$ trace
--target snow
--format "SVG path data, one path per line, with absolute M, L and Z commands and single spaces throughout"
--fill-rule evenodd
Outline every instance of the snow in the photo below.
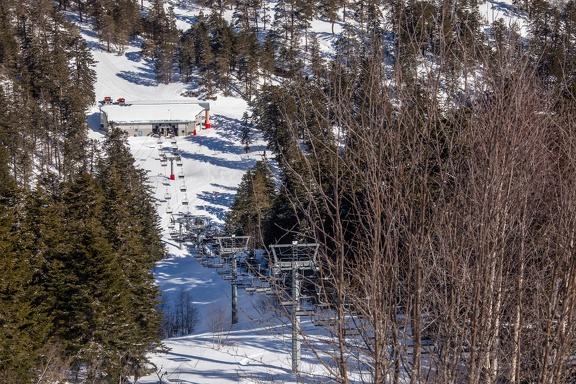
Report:
M 148 122 L 152 121 L 175 122 L 185 122 L 196 121 L 196 116 L 205 110 L 199 104 L 179 104 L 173 103 L 150 105 L 152 104 L 131 104 L 126 100 L 126 105 L 112 104 L 102 106 L 101 110 L 107 113 L 109 120 L 119 123 L 134 122 Z
M 238 288 L 239 322 L 231 327 L 231 285 L 212 269 L 201 265 L 195 258 L 195 249 L 185 246 L 181 249 L 170 237 L 168 226 L 171 215 L 165 212 L 169 206 L 174 213 L 183 212 L 209 216 L 215 225 L 222 225 L 227 211 L 234 200 L 237 187 L 245 171 L 262 158 L 266 142 L 256 139 L 247 155 L 240 141 L 241 117 L 247 109 L 247 102 L 239 98 L 218 96 L 217 100 L 202 100 L 181 96 L 186 92 L 195 90 L 191 85 L 179 82 L 159 85 L 154 78 L 152 64 L 141 58 L 136 47 L 131 45 L 123 55 L 107 53 L 86 27 L 84 33 L 96 61 L 97 80 L 95 86 L 97 101 L 109 95 L 113 100 L 122 97 L 127 101 L 158 102 L 175 101 L 210 102 L 212 128 L 199 131 L 197 136 L 176 137 L 176 145 L 182 159 L 182 168 L 173 163 L 161 166 L 158 139 L 153 137 L 129 137 L 128 141 L 137 166 L 146 171 L 158 202 L 158 214 L 169 257 L 156 264 L 154 275 L 165 299 L 170 302 L 182 291 L 188 291 L 200 314 L 199 324 L 192 335 L 163 340 L 171 352 L 151 355 L 151 361 L 157 368 L 155 372 L 138 380 L 140 384 L 161 382 L 208 383 L 299 382 L 298 376 L 291 374 L 291 328 L 274 317 L 263 316 L 257 309 L 265 295 L 258 293 L 248 293 Z M 99 129 L 99 104 L 95 103 L 88 113 L 91 138 L 102 139 L 105 133 Z M 303 352 L 302 370 L 307 375 L 318 370 L 310 356 Z M 172 148 L 172 141 L 164 138 L 161 147 Z M 223 332 L 212 332 L 216 323 L 224 325 Z M 184 178 L 168 179 L 173 174 L 183 173 Z M 180 190 L 181 184 L 186 184 L 186 193 Z M 171 193 L 171 200 L 164 199 L 166 193 Z M 186 197 L 189 201 L 188 205 L 181 204 Z
M 153 273 L 166 301 L 172 300 L 182 291 L 188 291 L 200 313 L 200 321 L 194 333 L 188 336 L 163 340 L 170 352 L 150 355 L 157 371 L 140 379 L 136 383 L 177 382 L 181 383 L 328 382 L 327 376 L 316 358 L 302 342 L 301 374 L 291 374 L 291 328 L 287 317 L 277 313 L 263 313 L 259 309 L 266 298 L 262 293 L 248 293 L 238 288 L 239 322 L 231 326 L 231 286 L 215 270 L 201 265 L 196 259 L 196 249 L 185 246 L 181 248 L 170 238 L 168 226 L 170 219 L 167 209 L 178 212 L 209 216 L 216 225 L 222 225 L 243 175 L 264 154 L 265 142 L 257 138 L 247 154 L 240 142 L 241 117 L 248 107 L 247 102 L 238 98 L 219 95 L 217 100 L 209 100 L 212 128 L 199 131 L 197 136 L 178 137 L 175 142 L 182 159 L 182 168 L 173 163 L 162 167 L 157 137 L 129 137 L 129 143 L 137 166 L 147 171 L 157 200 L 162 233 L 169 257 L 157 263 Z M 182 96 L 197 91 L 193 85 L 180 82 L 159 85 L 154 78 L 153 63 L 140 57 L 138 46 L 131 46 L 121 55 L 106 52 L 93 33 L 85 26 L 83 32 L 96 61 L 97 80 L 95 86 L 96 99 L 101 100 L 106 96 L 111 96 L 113 100 L 122 97 L 129 101 L 156 102 L 180 100 L 194 102 L 209 101 Z M 186 29 L 201 8 L 188 2 L 182 1 L 174 7 L 179 28 Z M 500 17 L 509 18 L 510 3 L 490 1 L 480 5 L 480 11 L 490 22 Z M 316 20 L 310 29 L 317 33 L 323 50 L 329 51 L 334 38 L 331 23 Z M 91 138 L 102 139 L 105 133 L 99 130 L 99 104 L 95 103 L 88 113 Z M 302 329 L 318 333 L 318 329 L 303 317 Z M 173 147 L 171 140 L 165 138 L 160 145 L 167 148 Z M 216 324 L 225 326 L 222 332 L 213 332 Z M 181 173 L 183 177 L 170 180 L 169 175 Z M 335 33 L 341 32 L 341 25 L 335 24 Z M 186 192 L 180 190 L 181 184 L 186 184 Z M 188 205 L 181 204 L 185 199 L 190 200 Z M 170 193 L 171 199 L 165 200 L 166 193 Z
M 483 16 L 484 20 L 488 25 L 492 25 L 496 20 L 502 20 L 505 26 L 512 29 L 516 29 L 519 34 L 526 37 L 528 26 L 525 17 L 519 17 L 517 7 L 513 5 L 513 2 L 508 0 L 504 1 L 499 1 L 489 0 L 482 3 L 480 3 L 478 7 L 479 13 Z

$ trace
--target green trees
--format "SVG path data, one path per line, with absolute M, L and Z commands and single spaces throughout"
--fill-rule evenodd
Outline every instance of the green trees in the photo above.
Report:
M 144 186 L 144 175 L 135 169 L 123 135 L 114 130 L 105 147 L 105 159 L 100 162 L 98 175 L 81 172 L 69 182 L 59 182 L 57 178 L 48 176 L 39 181 L 36 190 L 27 197 L 26 205 L 18 203 L 6 166 L 0 175 L 5 182 L 0 203 L 0 245 L 2 249 L 0 299 L 3 303 L 0 321 L 6 331 L 0 339 L 0 355 L 8 356 L 0 366 L 0 375 L 8 379 L 14 375 L 32 377 L 48 353 L 60 366 L 51 368 L 51 373 L 79 370 L 87 372 L 89 382 L 101 382 L 104 376 L 118 382 L 129 376 L 138 376 L 145 372 L 146 354 L 160 346 L 161 313 L 155 310 L 159 295 L 151 271 L 154 264 L 164 253 L 158 232 L 156 213 L 148 190 Z
M 273 175 L 269 168 L 269 164 L 264 160 L 256 162 L 255 166 L 247 171 L 244 175 L 238 189 L 236 198 L 231 208 L 226 220 L 226 227 L 228 232 L 232 234 L 247 235 L 251 236 L 254 242 L 251 246 L 262 247 L 265 245 L 264 240 L 265 227 L 270 218 L 271 209 L 276 197 L 276 187 Z
M 152 265 L 165 254 L 159 238 L 156 213 L 141 173 L 135 170 L 125 142 L 113 135 L 105 149 L 106 161 L 90 162 L 98 155 L 89 148 L 85 111 L 94 101 L 94 61 L 76 26 L 62 16 L 54 2 L 24 2 L 17 7 L 14 2 L 1 2 L 0 17 L 3 21 L 0 53 L 0 182 L 0 328 L 0 382 L 54 382 L 66 380 L 73 371 L 86 372 L 88 382 L 102 382 L 103 378 L 121 383 L 127 376 L 139 376 L 145 368 L 146 354 L 160 345 L 161 314 L 155 310 L 158 294 L 151 273 Z M 107 15 L 116 23 L 126 23 L 136 2 L 76 2 L 91 17 Z M 115 28 L 110 38 L 100 35 L 104 41 L 120 50 L 127 35 Z
M 2 332 L 0 339 L 0 381 L 5 382 L 16 382 L 20 380 L 28 380 L 32 376 L 30 370 L 39 360 L 39 350 L 46 339 L 46 329 L 43 323 L 46 319 L 38 306 L 38 292 L 34 287 L 36 272 L 39 264 L 27 248 L 27 238 L 21 239 L 22 231 L 18 229 L 21 224 L 22 217 L 18 212 L 23 202 L 16 184 L 10 175 L 7 165 L 7 156 L 4 148 L 0 146 L 0 291 L 0 325 Z
M 142 45 L 142 51 L 144 55 L 153 59 L 155 67 L 155 72 L 157 80 L 164 83 L 169 83 L 172 77 L 174 64 L 176 59 L 176 54 L 178 50 L 178 44 L 179 34 L 175 22 L 175 16 L 171 7 L 166 13 L 163 0 L 155 0 L 152 4 L 148 13 L 144 21 L 144 41 Z

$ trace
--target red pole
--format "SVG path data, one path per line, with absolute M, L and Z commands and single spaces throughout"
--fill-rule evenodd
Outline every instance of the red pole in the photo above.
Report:
M 208 110 L 206 110 L 205 113 L 205 129 L 209 129 L 210 127 L 210 117 L 209 117 L 210 115 Z

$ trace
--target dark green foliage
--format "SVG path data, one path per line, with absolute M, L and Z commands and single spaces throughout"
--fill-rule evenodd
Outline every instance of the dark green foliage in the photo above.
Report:
M 187 82 L 191 80 L 196 66 L 196 43 L 194 35 L 191 29 L 181 34 L 179 47 L 178 58 L 178 62 L 181 78 L 181 80 Z
M 168 84 L 172 79 L 173 68 L 176 58 L 175 56 L 178 50 L 179 32 L 176 27 L 174 13 L 171 7 L 167 13 L 164 9 L 164 0 L 155 0 L 151 5 L 149 12 L 144 21 L 144 41 L 142 45 L 142 53 L 146 56 L 154 60 L 156 78 L 160 82 Z
M 151 272 L 155 262 L 164 257 L 164 249 L 160 239 L 156 213 L 150 189 L 146 185 L 144 172 L 134 167 L 134 159 L 129 151 L 126 140 L 126 135 L 121 129 L 111 129 L 104 147 L 105 158 L 102 162 L 100 180 L 104 189 L 105 205 L 108 214 L 104 220 L 108 239 L 114 247 L 117 265 L 121 272 L 116 278 L 122 293 L 123 305 L 112 315 L 120 328 L 114 333 L 122 335 L 122 343 L 117 346 L 120 364 L 117 368 L 123 375 L 141 373 L 147 360 L 146 355 L 150 350 L 160 345 L 161 313 L 151 310 L 157 306 L 159 294 Z M 124 310 L 128 305 L 131 310 Z
M 242 119 L 241 141 L 241 142 L 244 146 L 246 153 L 249 151 L 251 142 L 250 131 L 250 126 L 249 117 L 247 112 L 244 112 Z
M 238 77 L 242 82 L 244 93 L 244 98 L 249 101 L 252 97 L 255 91 L 259 73 L 258 68 L 258 56 L 259 46 L 256 34 L 252 32 L 242 32 L 238 34 L 237 39 L 236 50 L 238 58 L 237 59 Z
M 22 218 L 18 211 L 23 202 L 16 184 L 9 173 L 5 148 L 0 145 L 0 330 L 0 382 L 17 382 L 32 379 L 31 368 L 35 366 L 39 357 L 39 351 L 46 339 L 46 330 L 45 326 L 46 316 L 42 314 L 38 299 L 39 295 L 34 283 L 36 271 L 39 266 L 27 245 L 27 239 L 21 237 L 22 232 L 19 228 Z
M 79 11 L 86 7 L 86 12 L 95 22 L 95 27 L 99 37 L 105 44 L 108 52 L 115 51 L 122 55 L 130 40 L 140 29 L 141 22 L 138 4 L 136 0 L 104 0 L 102 1 L 88 1 L 86 6 L 80 1 L 77 7 Z
M 231 207 L 226 219 L 226 228 L 228 233 L 240 235 L 247 235 L 252 237 L 253 247 L 265 247 L 264 238 L 265 226 L 270 217 L 271 209 L 273 204 L 276 199 L 276 188 L 273 175 L 266 160 L 257 161 L 254 167 L 250 169 L 245 173 L 239 186 L 238 187 L 236 199 Z
M 20 13 L 8 3 L 3 4 L 1 17 L 8 21 L 3 36 L 5 49 L 13 49 L 11 42 L 17 42 L 19 50 L 12 52 L 10 59 L 0 64 L 2 74 L 11 79 L 9 85 L 3 89 L 0 97 L 6 100 L 0 124 L 4 125 L 3 134 L 11 139 L 3 142 L 8 148 L 12 173 L 20 184 L 32 182 L 33 167 L 40 173 L 55 171 L 63 178 L 69 178 L 81 168 L 87 131 L 85 120 L 85 110 L 94 100 L 93 84 L 95 80 L 95 74 L 92 68 L 94 62 L 77 26 L 67 19 L 49 1 L 30 4 L 24 2 Z

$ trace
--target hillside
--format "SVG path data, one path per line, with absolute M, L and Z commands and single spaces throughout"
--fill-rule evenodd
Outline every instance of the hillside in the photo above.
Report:
M 206 383 L 210 382 L 469 383 L 572 383 L 576 375 L 574 240 L 576 226 L 576 7 L 573 2 L 413 1 L 174 1 L 152 0 L 60 1 L 4 0 L 0 6 L 0 288 L 0 382 L 70 382 Z M 99 103 L 106 96 L 144 102 L 190 100 L 210 103 L 211 127 L 188 136 L 163 137 L 123 135 L 119 126 L 100 131 Z M 250 235 L 249 251 L 230 259 L 214 239 L 181 242 L 185 221 L 210 218 L 211 232 L 237 239 Z M 175 165 L 162 160 L 166 154 L 178 155 Z M 239 276 L 230 267 L 239 262 Z

